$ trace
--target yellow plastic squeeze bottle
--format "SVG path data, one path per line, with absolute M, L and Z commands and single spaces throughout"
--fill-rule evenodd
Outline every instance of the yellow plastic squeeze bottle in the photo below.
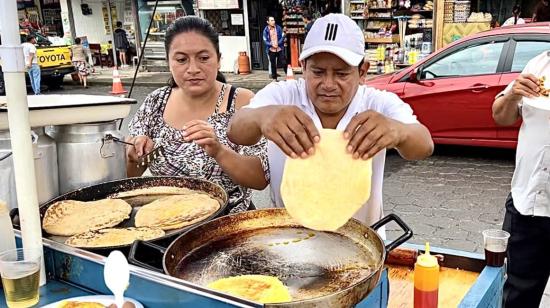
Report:
M 418 256 L 414 269 L 414 308 L 431 308 L 438 307 L 439 270 L 439 265 L 436 257 L 430 254 L 430 247 L 428 242 L 426 242 L 425 253 Z

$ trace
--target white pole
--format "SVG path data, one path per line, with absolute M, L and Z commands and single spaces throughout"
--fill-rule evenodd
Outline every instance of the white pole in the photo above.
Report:
M 2 46 L 0 46 L 0 58 L 2 59 L 7 101 L 9 126 L 14 165 L 16 189 L 23 243 L 24 248 L 39 248 L 42 257 L 42 237 L 37 195 L 36 182 L 27 97 L 25 79 L 25 61 L 19 35 L 19 27 L 16 0 L 1 0 L 0 5 L 0 11 L 3 15 L 0 20 L 2 32 Z M 46 282 L 43 257 L 39 284 L 43 286 Z
M 113 25 L 111 9 L 111 0 L 108 0 L 107 3 L 108 8 L 107 8 L 109 24 L 110 29 L 112 38 L 112 45 L 113 61 L 114 69 L 117 69 L 118 64 L 117 66 L 118 61 L 116 55 L 115 41 Z
M 244 22 L 245 36 L 247 51 L 247 55 L 249 56 L 250 62 L 251 62 L 252 58 L 250 40 L 249 19 L 248 5 L 248 1 L 244 0 L 246 1 L 243 1 L 243 16 Z M 249 63 L 251 68 L 252 68 L 252 64 L 253 63 Z

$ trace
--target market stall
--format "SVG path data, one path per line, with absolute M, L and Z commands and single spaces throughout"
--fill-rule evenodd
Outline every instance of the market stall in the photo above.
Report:
M 498 307 L 501 299 L 504 280 L 504 267 L 484 267 L 483 256 L 454 250 L 432 248 L 433 253 L 440 255 L 443 259 L 440 289 L 440 307 L 464 307 L 473 308 Z M 111 293 L 103 281 L 103 271 L 106 257 L 44 239 L 48 281 L 41 289 L 41 297 L 39 305 L 44 306 L 74 297 Z M 130 284 L 124 296 L 137 300 L 146 307 L 179 307 L 183 305 L 197 307 L 271 307 L 211 290 L 195 284 L 136 266 L 130 266 Z M 402 262 L 391 261 L 391 255 L 381 274 L 380 280 L 367 297 L 361 300 L 355 307 L 393 307 L 402 305 L 412 306 L 412 267 Z M 406 252 L 421 249 L 418 245 L 405 244 Z M 0 291 L 0 302 L 4 302 L 4 294 Z M 141 257 L 147 257 L 147 251 L 143 251 Z M 390 278 L 388 287 L 386 277 Z
M 461 1 L 447 0 L 437 0 L 437 8 L 442 8 L 437 15 L 437 35 L 435 41 L 437 50 L 463 37 L 491 29 L 491 22 L 493 21 L 493 17 L 490 13 L 476 12 L 477 5 L 474 6 L 470 0 Z

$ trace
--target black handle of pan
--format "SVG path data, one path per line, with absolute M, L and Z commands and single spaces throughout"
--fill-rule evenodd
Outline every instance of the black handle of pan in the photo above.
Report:
M 413 232 L 411 228 L 402 220 L 396 215 L 392 213 L 393 214 L 389 214 L 371 226 L 374 230 L 378 230 L 381 227 L 393 221 L 397 223 L 404 233 L 395 240 L 385 246 L 387 252 L 391 251 L 397 247 L 404 243 L 408 240 L 413 236 Z
M 156 253 L 158 253 L 158 257 L 161 261 L 163 257 L 166 250 L 164 247 L 151 243 L 140 240 L 137 240 L 132 243 L 129 253 L 128 258 L 128 262 L 133 265 L 139 266 L 155 272 L 164 273 L 163 269 L 156 267 L 145 262 L 141 261 L 136 258 L 137 252 L 140 247 L 145 246 L 151 248 Z

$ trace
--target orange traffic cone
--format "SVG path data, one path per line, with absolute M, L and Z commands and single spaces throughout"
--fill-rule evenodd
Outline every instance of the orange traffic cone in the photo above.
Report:
M 112 90 L 110 93 L 115 95 L 124 94 L 128 92 L 123 88 L 123 87 L 118 70 L 115 68 L 113 71 L 113 79 Z
M 287 70 L 286 80 L 292 80 L 296 79 L 294 77 L 293 71 L 291 65 L 288 65 Z

